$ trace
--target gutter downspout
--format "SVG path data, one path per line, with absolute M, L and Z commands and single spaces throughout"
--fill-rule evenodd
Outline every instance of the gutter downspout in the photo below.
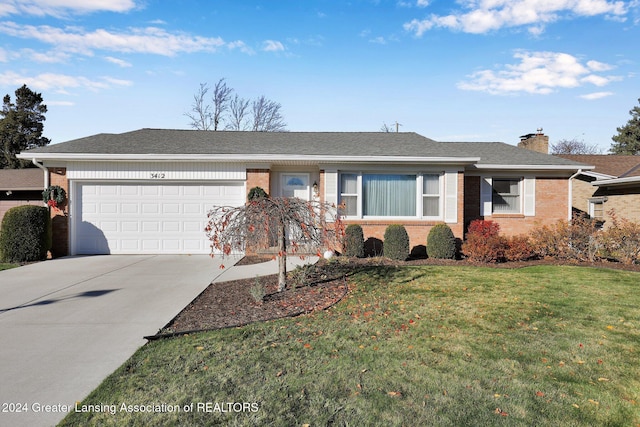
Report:
M 577 172 L 569 177 L 568 201 L 568 221 L 571 221 L 573 212 L 572 209 L 573 184 L 573 179 L 583 172 L 584 171 L 580 168 Z
M 44 171 L 44 188 L 43 190 L 48 188 L 49 186 L 49 172 L 47 168 L 42 164 L 38 162 L 36 158 L 33 158 L 32 161 L 33 164 Z

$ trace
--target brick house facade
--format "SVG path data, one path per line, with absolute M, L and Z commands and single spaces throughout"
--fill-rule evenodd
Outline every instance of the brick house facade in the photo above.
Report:
M 48 168 L 51 185 L 59 185 L 67 190 L 70 202 L 52 214 L 54 223 L 54 256 L 96 253 L 207 253 L 210 247 L 204 240 L 203 225 L 211 205 L 244 204 L 249 189 L 258 186 L 275 196 L 315 199 L 341 206 L 342 218 L 346 224 L 361 224 L 366 238 L 382 240 L 388 224 L 404 224 L 409 235 L 411 247 L 424 246 L 431 227 L 443 222 L 449 225 L 457 238 L 462 239 L 470 220 L 481 218 L 497 221 L 505 235 L 523 234 L 536 225 L 569 218 L 569 177 L 588 166 L 535 151 L 502 143 L 460 142 L 437 142 L 414 133 L 219 132 L 144 129 L 122 134 L 102 134 L 24 152 L 18 157 L 39 162 Z M 547 136 L 536 134 L 523 139 L 544 140 Z

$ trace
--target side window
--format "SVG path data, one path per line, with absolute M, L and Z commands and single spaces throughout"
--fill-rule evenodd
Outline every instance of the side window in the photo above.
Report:
M 436 217 L 440 216 L 440 175 L 436 174 L 425 174 L 423 177 L 423 187 L 422 191 L 423 203 L 423 211 L 422 215 L 425 217 Z
M 348 216 L 356 216 L 358 211 L 358 193 L 357 174 L 340 174 L 340 204 L 344 206 L 343 211 L 343 215 Z
M 493 178 L 492 195 L 492 212 L 497 214 L 504 213 L 521 213 L 521 179 L 501 179 Z

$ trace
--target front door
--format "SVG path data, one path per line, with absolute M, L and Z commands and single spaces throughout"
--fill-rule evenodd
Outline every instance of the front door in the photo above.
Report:
M 305 173 L 283 173 L 281 176 L 281 189 L 283 197 L 296 197 L 308 201 L 310 200 L 309 174 Z

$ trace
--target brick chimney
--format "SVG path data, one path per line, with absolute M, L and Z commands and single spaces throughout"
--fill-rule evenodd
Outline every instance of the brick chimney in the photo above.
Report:
M 518 144 L 518 148 L 523 148 L 542 153 L 548 154 L 549 148 L 549 137 L 543 134 L 542 128 L 538 128 L 536 134 L 529 134 L 520 136 L 520 141 Z

